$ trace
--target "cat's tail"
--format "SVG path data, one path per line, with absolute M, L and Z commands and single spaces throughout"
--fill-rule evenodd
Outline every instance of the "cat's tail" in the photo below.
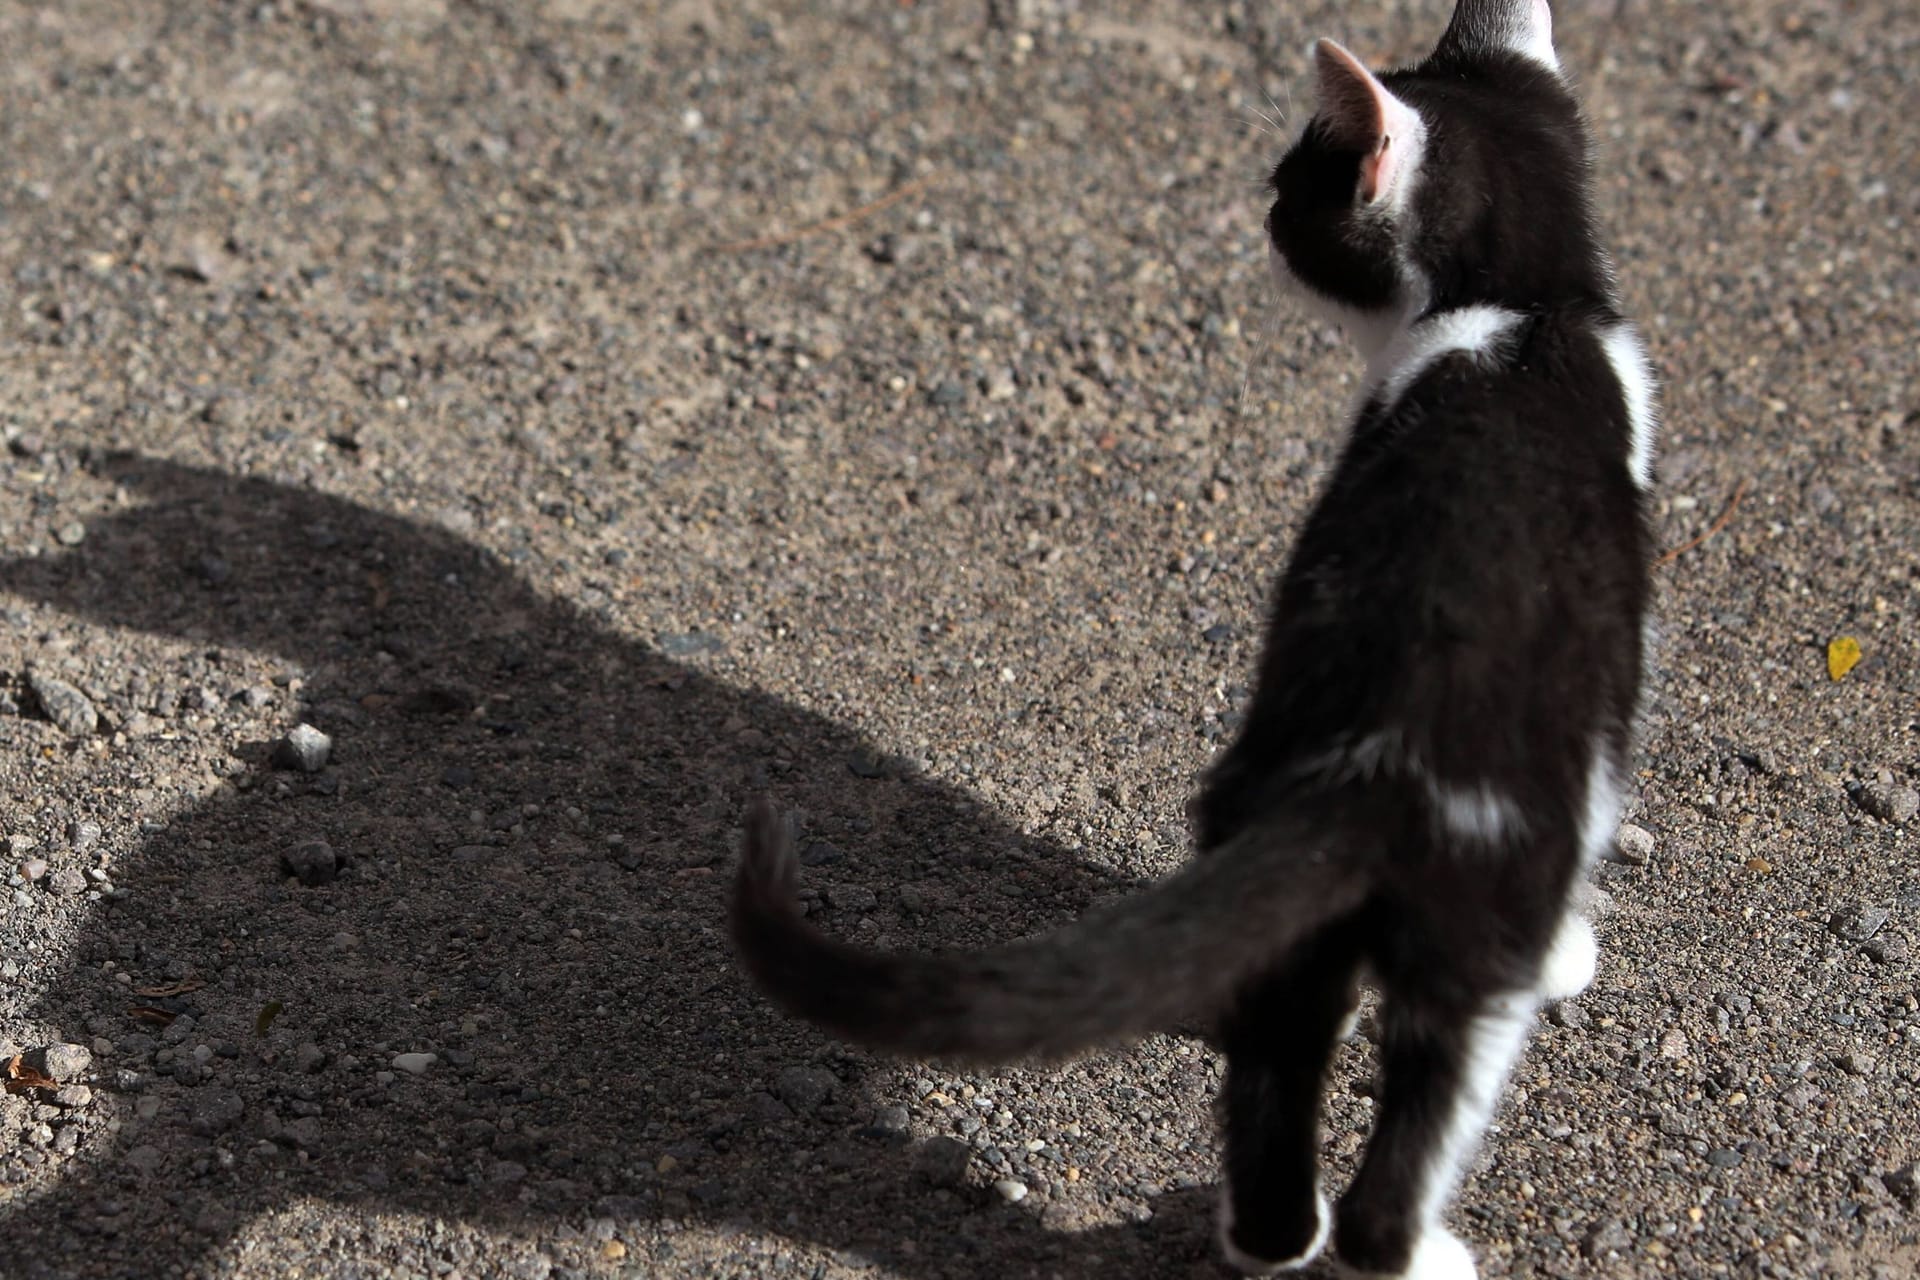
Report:
M 731 930 L 745 966 L 765 992 L 789 1011 L 867 1047 L 898 1054 L 989 1062 L 1062 1056 L 1107 1042 L 1163 1030 L 1193 1015 L 1219 1011 L 1243 983 L 1320 925 L 1360 907 L 1374 881 L 1377 862 L 1365 849 L 1322 850 L 1301 822 L 1282 818 L 1252 827 L 1230 844 L 1191 859 L 1181 871 L 1055 932 L 987 950 L 920 954 L 872 952 L 830 938 L 806 924 L 797 906 L 795 860 L 788 823 L 763 799 L 751 808 L 731 912 Z

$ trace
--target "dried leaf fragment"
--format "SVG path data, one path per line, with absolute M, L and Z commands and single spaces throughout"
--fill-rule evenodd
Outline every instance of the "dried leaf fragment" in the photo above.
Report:
M 203 988 L 207 984 L 202 980 L 189 977 L 178 982 L 161 986 L 135 988 L 132 993 L 140 996 L 156 998 L 176 996 Z
M 1862 659 L 1862 650 L 1856 638 L 1849 636 L 1842 636 L 1832 639 L 1827 648 L 1827 660 L 1830 677 L 1833 681 L 1841 681 Z
M 163 1027 L 170 1025 L 178 1015 L 175 1011 L 153 1006 L 137 1006 L 128 1008 L 129 1015 L 139 1020 Z
M 23 1093 L 35 1089 L 53 1091 L 59 1088 L 58 1082 L 44 1073 L 26 1065 L 23 1055 L 15 1054 L 7 1062 L 5 1087 L 8 1092 Z
M 283 1008 L 283 1001 L 269 1001 L 259 1012 L 256 1018 L 255 1026 L 256 1036 L 264 1037 L 273 1022 L 281 1012 Z

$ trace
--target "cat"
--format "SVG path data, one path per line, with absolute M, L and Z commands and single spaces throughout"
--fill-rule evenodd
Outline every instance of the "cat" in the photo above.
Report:
M 883 954 L 829 940 L 801 918 L 789 826 L 764 800 L 750 811 L 730 922 L 745 969 L 784 1008 L 875 1050 L 989 1063 L 1063 1055 L 1182 1024 L 1202 1010 L 1226 1056 L 1220 1243 L 1229 1261 L 1248 1275 L 1300 1269 L 1329 1245 L 1344 1267 L 1374 1276 L 1458 1280 L 1476 1275 L 1472 1253 L 1440 1220 L 1541 1002 L 1578 994 L 1596 971 L 1596 938 L 1571 901 L 1586 867 L 1614 836 L 1646 649 L 1655 386 L 1639 337 L 1623 315 L 1589 195 L 1589 134 L 1555 52 L 1546 0 L 1460 0 L 1442 39 L 1418 66 L 1377 75 L 1332 40 L 1316 46 L 1317 112 L 1274 170 L 1267 228 L 1275 277 L 1343 327 L 1368 360 L 1347 440 L 1279 580 L 1251 701 L 1239 735 L 1208 768 L 1190 808 L 1196 853 L 1177 874 L 1048 935 L 977 953 Z M 1366 978 L 1378 989 L 1383 1091 L 1365 1158 L 1334 1210 L 1322 1194 L 1316 1160 L 1322 1080 Z

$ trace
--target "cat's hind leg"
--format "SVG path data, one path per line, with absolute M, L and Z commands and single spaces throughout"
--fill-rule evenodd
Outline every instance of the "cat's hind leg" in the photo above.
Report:
M 1320 1098 L 1327 1065 L 1352 1004 L 1360 951 L 1351 923 L 1330 926 L 1244 990 L 1221 1030 L 1228 1070 L 1222 1097 L 1226 1153 L 1219 1217 L 1220 1244 L 1229 1262 L 1245 1275 L 1271 1275 L 1304 1268 L 1323 1250 L 1331 1230 L 1331 1213 L 1320 1188 L 1317 1156 Z
M 1476 1273 L 1471 1253 L 1441 1225 L 1441 1215 L 1495 1106 L 1507 1074 L 1531 1026 L 1537 998 L 1531 990 L 1478 996 L 1389 989 L 1382 1009 L 1383 1103 L 1363 1165 L 1338 1208 L 1336 1250 L 1341 1263 L 1355 1273 L 1399 1280 L 1473 1280 Z

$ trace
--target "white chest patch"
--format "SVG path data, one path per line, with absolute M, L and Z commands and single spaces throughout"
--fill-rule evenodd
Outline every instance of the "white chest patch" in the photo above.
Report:
M 1654 379 L 1638 335 L 1630 323 L 1622 322 L 1600 332 L 1599 336 L 1603 351 L 1620 385 L 1626 408 L 1630 433 L 1629 468 L 1637 486 L 1643 490 L 1650 487 L 1657 426 L 1658 410 Z
M 1411 386 L 1441 358 L 1463 353 L 1485 363 L 1497 358 L 1501 344 L 1522 318 L 1518 313 L 1490 305 L 1473 305 L 1443 312 L 1416 323 L 1385 346 L 1371 363 L 1362 403 L 1377 403 L 1383 411 L 1392 409 Z

